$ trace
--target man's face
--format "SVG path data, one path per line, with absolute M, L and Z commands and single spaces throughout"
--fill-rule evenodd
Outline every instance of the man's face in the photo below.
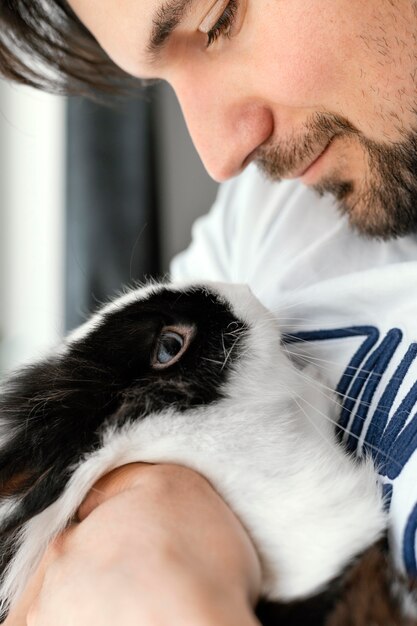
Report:
M 73 9 L 113 60 L 132 75 L 144 78 L 160 78 L 169 82 L 176 92 L 195 145 L 209 173 L 219 182 L 238 174 L 253 159 L 271 179 L 298 177 L 321 193 L 332 192 L 355 228 L 366 234 L 385 238 L 417 230 L 417 12 L 414 0 L 69 0 Z

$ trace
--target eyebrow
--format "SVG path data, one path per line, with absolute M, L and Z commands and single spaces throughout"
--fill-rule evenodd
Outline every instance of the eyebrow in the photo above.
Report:
M 147 54 L 152 62 L 155 62 L 158 56 L 171 35 L 180 24 L 188 10 L 195 0 L 168 0 L 157 10 L 152 23 L 152 29 L 150 39 L 147 48 Z

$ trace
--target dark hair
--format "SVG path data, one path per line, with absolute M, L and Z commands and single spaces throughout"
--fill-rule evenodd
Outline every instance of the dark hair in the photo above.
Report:
M 1 0 L 0 9 L 0 75 L 19 83 L 43 89 L 54 93 L 77 94 L 92 96 L 105 93 L 118 94 L 124 93 L 138 82 L 120 69 L 107 55 L 64 0 Z

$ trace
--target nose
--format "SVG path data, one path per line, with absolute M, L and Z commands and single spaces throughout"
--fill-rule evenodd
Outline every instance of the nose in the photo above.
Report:
M 189 79 L 190 75 L 184 80 L 178 80 L 172 84 L 181 106 L 192 140 L 209 175 L 218 182 L 222 182 L 240 173 L 251 160 L 255 150 L 272 136 L 274 128 L 274 118 L 270 108 L 247 89 L 243 92 L 224 79 L 219 81 L 218 74 L 212 81 L 206 72 L 203 81 Z

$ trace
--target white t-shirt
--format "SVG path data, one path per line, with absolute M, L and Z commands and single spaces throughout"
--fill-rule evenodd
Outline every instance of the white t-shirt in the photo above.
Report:
M 348 431 L 343 437 L 349 449 L 360 455 L 367 449 L 376 460 L 391 516 L 391 545 L 398 566 L 417 577 L 417 234 L 388 242 L 366 239 L 354 233 L 337 211 L 331 197 L 320 198 L 298 181 L 288 181 L 278 184 L 267 182 L 254 166 L 250 166 L 241 176 L 223 185 L 212 211 L 195 223 L 191 247 L 172 261 L 172 278 L 247 283 L 263 304 L 278 316 L 290 349 L 297 355 L 315 363 L 342 399 L 340 426 Z

